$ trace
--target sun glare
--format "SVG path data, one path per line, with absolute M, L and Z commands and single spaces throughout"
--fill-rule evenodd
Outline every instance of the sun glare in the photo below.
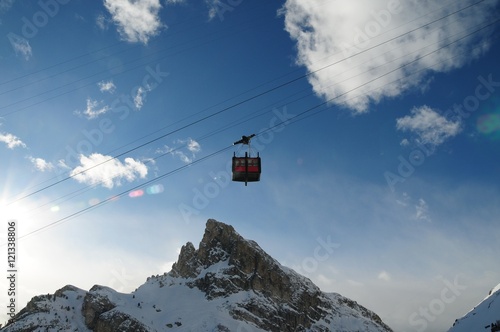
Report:
M 23 221 L 27 219 L 31 215 L 33 215 L 33 204 L 27 199 L 15 201 L 15 197 L 12 196 L 8 191 L 4 190 L 0 197 L 0 208 L 2 220 L 1 221 L 2 223 L 11 220 L 16 220 Z
M 27 215 L 27 211 L 22 207 L 22 204 L 18 203 L 14 203 L 10 204 L 6 201 L 5 200 L 1 200 L 0 205 L 2 206 L 1 211 L 2 209 L 2 217 L 3 221 L 13 220 L 17 220 L 22 219 Z

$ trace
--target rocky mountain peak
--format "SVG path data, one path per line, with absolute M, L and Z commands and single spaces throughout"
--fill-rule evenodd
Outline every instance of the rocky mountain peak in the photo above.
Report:
M 206 224 L 205 233 L 199 245 L 199 250 L 195 249 L 193 244 L 189 242 L 182 247 L 178 260 L 172 267 L 172 272 L 174 275 L 186 278 L 190 277 L 192 278 L 197 276 L 201 270 L 218 263 L 227 261 L 229 265 L 238 267 L 245 273 L 251 273 L 255 266 L 256 260 L 271 259 L 254 241 L 247 240 L 237 233 L 232 226 L 217 221 L 210 218 Z
M 206 229 L 198 250 L 189 242 L 181 248 L 178 261 L 174 263 L 170 274 L 175 277 L 189 278 L 193 279 L 186 284 L 192 287 L 196 287 L 205 293 L 208 299 L 224 297 L 244 291 L 259 294 L 270 300 L 265 309 L 261 308 L 261 303 L 249 301 L 242 304 L 232 312 L 239 319 L 250 320 L 267 330 L 273 330 L 273 326 L 279 326 L 279 331 L 292 330 L 309 327 L 313 322 L 322 318 L 334 307 L 329 298 L 324 295 L 319 288 L 308 279 L 283 266 L 269 255 L 254 241 L 245 239 L 231 226 L 209 218 L 206 224 Z M 379 317 L 349 299 L 342 298 L 342 304 L 358 309 L 389 331 L 389 327 L 384 324 Z M 288 317 L 278 322 L 279 317 Z M 269 310 L 270 306 L 277 310 Z
M 14 319 L 5 331 L 30 331 L 46 328 L 51 329 L 105 332 L 112 331 L 162 331 L 172 329 L 183 331 L 304 331 L 391 332 L 390 328 L 374 313 L 353 301 L 335 293 L 324 293 L 308 279 L 283 266 L 269 255 L 254 241 L 245 239 L 235 231 L 232 226 L 211 219 L 206 222 L 206 228 L 198 249 L 189 241 L 181 249 L 178 260 L 169 273 L 152 277 L 130 294 L 119 293 L 108 287 L 96 285 L 87 292 L 72 286 L 67 286 L 56 292 L 55 296 L 35 297 Z
M 182 247 L 178 261 L 173 265 L 171 274 L 176 277 L 191 278 L 196 278 L 194 284 L 207 293 L 209 297 L 218 295 L 210 290 L 215 289 L 219 292 L 224 289 L 225 294 L 238 291 L 242 289 L 263 292 L 271 296 L 288 300 L 292 298 L 290 275 L 284 272 L 283 267 L 263 250 L 253 241 L 245 239 L 235 231 L 232 226 L 211 219 L 207 222 L 204 235 L 197 251 L 191 242 Z M 211 271 L 207 273 L 201 272 L 212 266 L 219 266 L 217 273 Z M 319 291 L 311 282 L 309 285 L 315 292 Z M 231 278 L 231 283 L 226 282 L 226 277 Z M 219 282 L 215 279 L 224 279 Z

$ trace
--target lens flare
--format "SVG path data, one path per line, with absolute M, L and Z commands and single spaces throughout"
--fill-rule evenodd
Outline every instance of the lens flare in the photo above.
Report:
M 133 191 L 128 194 L 129 197 L 131 198 L 135 198 L 140 197 L 144 195 L 144 191 L 142 189 L 138 189 L 138 190 Z
M 486 114 L 478 118 L 477 123 L 477 128 L 479 132 L 483 134 L 491 137 L 496 139 L 500 138 L 500 114 Z
M 162 193 L 164 190 L 164 189 L 163 185 L 159 184 L 155 184 L 147 188 L 146 191 L 148 194 L 153 195 Z
M 89 206 L 93 206 L 99 204 L 100 202 L 101 201 L 97 198 L 93 198 L 89 200 L 88 203 Z

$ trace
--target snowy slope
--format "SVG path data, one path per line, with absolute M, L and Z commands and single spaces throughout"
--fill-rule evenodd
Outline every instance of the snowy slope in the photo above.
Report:
M 253 241 L 242 238 L 232 227 L 210 219 L 198 250 L 190 243 L 182 247 L 178 260 L 169 273 L 151 277 L 131 294 L 120 293 L 108 287 L 96 285 L 87 292 L 72 286 L 67 286 L 53 294 L 36 297 L 15 317 L 13 322 L 1 330 L 6 332 L 39 331 L 94 331 L 98 332 L 119 331 L 240 331 L 326 331 L 353 332 L 392 332 L 376 314 L 349 299 L 334 293 L 324 293 L 307 278 L 282 265 L 266 253 Z
M 500 331 L 500 324 L 496 323 L 500 321 L 500 284 L 491 290 L 489 295 L 479 304 L 462 318 L 456 320 L 452 328 L 447 332 L 461 332 L 482 331 L 489 332 L 496 329 L 492 328 L 492 324 L 497 324 L 499 329 L 495 331 Z
M 4 328 L 0 331 L 21 331 L 26 330 L 33 331 L 32 328 L 37 327 L 36 331 L 55 331 L 59 330 L 70 331 L 78 331 L 82 332 L 91 331 L 86 326 L 80 310 L 83 299 L 87 292 L 72 286 L 66 286 L 53 294 L 37 296 L 22 310 L 17 314 L 18 323 L 9 327 Z
M 265 309 L 274 310 L 273 304 L 264 297 L 257 296 L 251 292 L 239 292 L 226 297 L 221 297 L 211 300 L 207 300 L 204 293 L 198 289 L 186 287 L 186 283 L 190 281 L 182 278 L 174 278 L 167 276 L 152 278 L 132 294 L 119 293 L 109 288 L 101 286 L 96 286 L 89 292 L 95 296 L 102 296 L 108 298 L 116 307 L 106 314 L 111 315 L 113 311 L 123 313 L 132 317 L 141 324 L 144 331 L 164 331 L 169 330 L 181 332 L 190 331 L 266 331 L 249 322 L 235 319 L 229 312 L 239 310 L 250 316 L 254 315 L 237 304 L 252 301 L 256 302 Z M 44 296 L 42 300 L 37 302 L 38 311 L 25 317 L 19 317 L 16 323 L 7 327 L 1 331 L 9 332 L 27 330 L 32 331 L 93 331 L 85 326 L 85 319 L 81 314 L 85 291 L 70 286 L 66 286 L 62 297 Z M 348 307 L 339 306 L 335 312 L 316 322 L 308 331 L 355 331 L 376 332 L 385 330 L 376 326 L 368 319 L 360 319 L 356 310 Z M 337 294 L 328 294 L 332 301 L 343 303 L 348 300 Z M 126 322 L 120 326 L 125 330 L 136 331 L 136 328 L 127 328 L 130 324 Z

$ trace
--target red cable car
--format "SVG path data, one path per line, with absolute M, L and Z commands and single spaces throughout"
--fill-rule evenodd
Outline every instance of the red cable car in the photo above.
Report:
M 255 182 L 260 181 L 261 167 L 261 158 L 257 152 L 257 157 L 251 157 L 250 152 L 250 139 L 256 135 L 253 134 L 249 136 L 242 136 L 242 139 L 234 143 L 234 145 L 239 144 L 244 144 L 249 146 L 249 153 L 245 152 L 245 157 L 237 157 L 235 152 L 232 159 L 232 181 L 239 182 L 245 182 L 245 187 L 248 182 Z

